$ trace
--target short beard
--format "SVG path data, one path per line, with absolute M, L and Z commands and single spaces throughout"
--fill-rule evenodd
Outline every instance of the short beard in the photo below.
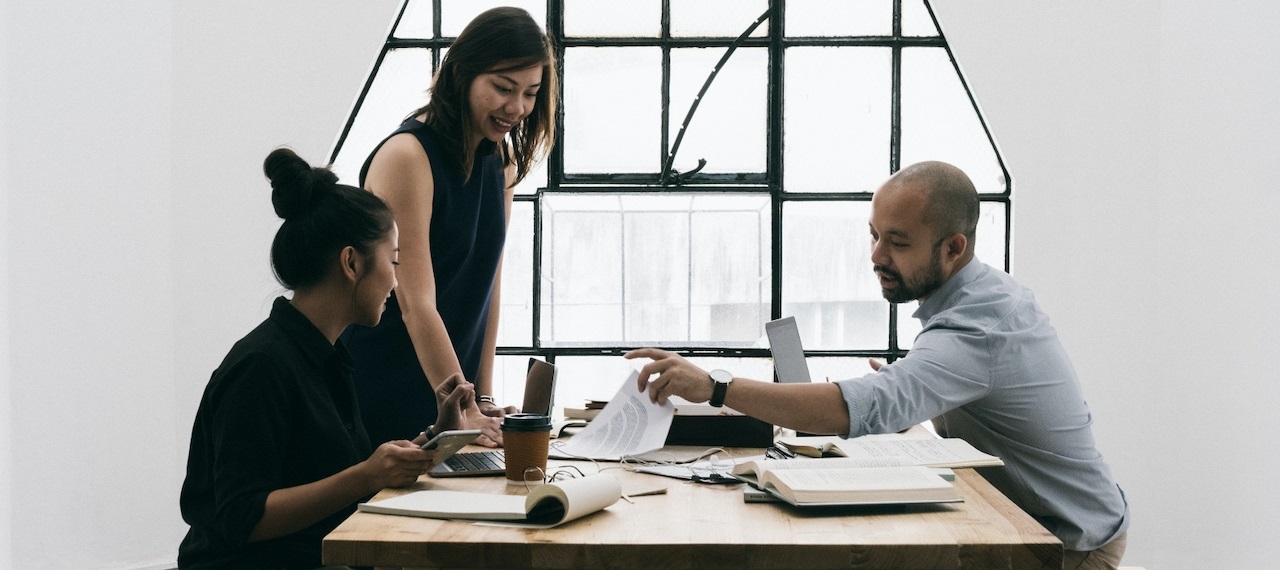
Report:
M 882 266 L 876 266 L 875 269 L 889 275 L 899 282 L 899 287 L 895 292 L 882 288 L 882 293 L 886 300 L 892 303 L 903 303 L 927 297 L 941 287 L 945 281 L 944 271 L 941 265 L 941 247 L 934 247 L 929 266 L 923 271 L 914 275 L 905 278 L 899 273 Z

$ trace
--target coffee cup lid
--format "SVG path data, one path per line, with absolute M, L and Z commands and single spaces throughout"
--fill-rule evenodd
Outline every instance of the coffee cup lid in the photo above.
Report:
M 506 414 L 502 426 L 502 430 L 517 431 L 540 431 L 549 430 L 551 426 L 551 421 L 549 416 L 540 414 L 524 413 Z

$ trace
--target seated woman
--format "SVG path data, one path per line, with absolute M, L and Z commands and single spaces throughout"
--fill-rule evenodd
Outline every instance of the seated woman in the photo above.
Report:
M 351 324 L 377 325 L 396 280 L 398 233 L 390 208 L 372 193 L 337 184 L 337 177 L 327 169 L 313 168 L 289 149 L 277 149 L 268 156 L 263 167 L 271 182 L 274 211 L 284 219 L 271 247 L 272 266 L 281 285 L 293 291 L 292 299 L 276 298 L 268 319 L 234 345 L 208 383 L 195 419 L 180 506 L 184 520 L 192 526 L 179 548 L 179 568 L 312 568 L 321 566 L 321 539 L 354 511 L 355 504 L 386 487 L 407 486 L 433 466 L 433 452 L 418 448 L 427 439 L 389 441 L 373 449 L 363 426 L 351 377 L 352 361 L 337 337 Z M 428 432 L 459 426 L 462 409 L 474 406 L 474 387 L 456 374 L 434 391 L 441 414 Z

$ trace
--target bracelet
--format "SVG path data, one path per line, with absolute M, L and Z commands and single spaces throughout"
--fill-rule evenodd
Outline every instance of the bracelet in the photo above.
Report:
M 421 434 L 429 441 L 435 438 L 437 434 L 433 431 L 433 426 L 430 426 Z
M 494 397 L 489 395 L 482 395 L 476 397 L 477 404 L 482 403 L 487 403 L 496 405 Z

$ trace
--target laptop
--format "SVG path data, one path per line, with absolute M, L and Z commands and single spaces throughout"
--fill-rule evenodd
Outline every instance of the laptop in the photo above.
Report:
M 505 470 L 505 458 L 502 450 L 488 450 L 477 452 L 453 453 L 428 473 L 434 477 L 445 477 L 495 475 L 503 474 Z M 552 364 L 530 357 L 521 412 L 550 415 L 553 406 L 556 369 Z
M 794 317 L 786 317 L 765 323 L 766 334 L 769 340 L 770 348 L 774 363 L 776 381 L 780 383 L 808 383 L 812 381 L 802 345 L 797 325 Z

